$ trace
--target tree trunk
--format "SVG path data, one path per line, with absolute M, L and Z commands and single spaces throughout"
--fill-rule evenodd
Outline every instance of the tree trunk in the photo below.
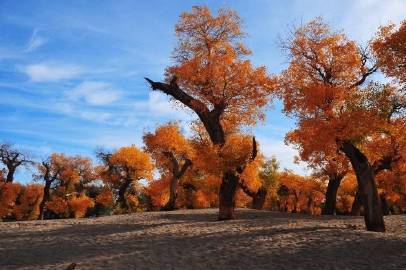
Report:
M 177 191 L 177 187 L 178 183 L 181 178 L 185 173 L 188 168 L 188 167 L 192 165 L 192 163 L 189 159 L 185 159 L 184 163 L 181 169 L 179 171 L 179 164 L 175 157 L 173 153 L 167 152 L 166 154 L 168 155 L 171 160 L 173 164 L 173 168 L 172 177 L 170 185 L 170 196 L 169 200 L 162 210 L 169 211 L 174 210 L 176 206 Z
M 364 218 L 367 230 L 369 231 L 384 232 L 385 228 L 382 211 L 381 204 L 378 193 L 374 178 L 373 170 L 371 166 L 368 161 L 367 157 L 357 148 L 351 143 L 346 141 L 341 145 L 341 149 L 350 160 L 353 168 L 355 172 L 359 188 L 361 195 L 364 208 Z
M 389 215 L 390 213 L 390 209 L 387 201 L 385 195 L 382 195 L 381 193 L 381 203 L 382 207 L 383 215 Z
M 6 179 L 6 183 L 12 183 L 14 179 L 15 168 L 8 168 L 8 171 Z
M 361 215 L 362 202 L 361 191 L 358 189 L 355 195 L 354 201 L 352 205 L 351 211 L 351 215 L 353 215 L 357 216 Z
M 162 210 L 169 211 L 174 210 L 177 196 L 177 192 L 176 191 L 179 178 L 175 176 L 173 176 L 170 186 L 170 195 L 169 200 L 165 205 Z
M 333 215 L 335 214 L 336 206 L 337 192 L 342 179 L 343 179 L 343 176 L 335 174 L 329 176 L 329 180 L 326 194 L 325 203 L 322 213 L 324 215 Z
M 260 187 L 255 195 L 254 194 L 252 205 L 253 209 L 262 210 L 264 205 L 267 193 L 267 191 L 264 187 Z
M 125 182 L 120 186 L 119 191 L 119 197 L 117 202 L 120 206 L 122 209 L 127 210 L 128 208 L 127 202 L 126 201 L 125 194 L 127 190 L 131 183 L 131 180 L 125 180 Z
M 239 182 L 239 178 L 233 171 L 228 171 L 223 176 L 220 188 L 219 197 L 219 213 L 218 220 L 228 220 L 235 219 L 234 209 L 235 205 L 235 198 L 236 190 Z
M 50 197 L 50 191 L 51 183 L 50 181 L 46 181 L 44 188 L 44 192 L 42 200 L 39 207 L 40 210 L 39 219 L 43 220 L 44 218 L 44 210 L 46 202 L 49 201 Z

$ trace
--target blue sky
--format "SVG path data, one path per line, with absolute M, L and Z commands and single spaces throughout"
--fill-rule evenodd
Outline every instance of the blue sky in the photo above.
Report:
M 336 29 L 342 29 L 352 38 L 364 43 L 371 37 L 379 25 L 392 21 L 396 23 L 405 18 L 406 0 L 302 1 L 152 1 L 13 1 L 1 0 L 0 8 L 0 141 L 14 142 L 17 147 L 30 151 L 35 158 L 40 159 L 52 152 L 93 156 L 96 147 L 116 148 L 124 145 L 135 144 L 141 146 L 143 132 L 153 130 L 157 124 L 175 120 L 179 120 L 187 133 L 188 122 L 195 116 L 185 109 L 174 108 L 168 101 L 167 97 L 157 92 L 151 92 L 143 77 L 147 76 L 156 80 L 163 78 L 163 71 L 171 62 L 170 55 L 176 43 L 173 29 L 181 12 L 190 10 L 193 5 L 207 5 L 214 11 L 221 7 L 229 7 L 236 10 L 243 20 L 243 28 L 247 34 L 246 42 L 253 52 L 252 61 L 257 65 L 265 65 L 270 73 L 279 73 L 286 65 L 286 59 L 278 47 L 278 37 L 284 34 L 292 25 L 307 21 L 317 16 L 322 16 Z M 251 129 L 257 136 L 266 155 L 276 154 L 282 166 L 302 174 L 306 173 L 305 164 L 293 164 L 295 151 L 283 143 L 284 134 L 294 126 L 294 120 L 286 118 L 281 112 L 280 101 L 267 112 L 267 121 Z M 30 181 L 30 171 L 21 170 L 16 177 L 23 182 Z

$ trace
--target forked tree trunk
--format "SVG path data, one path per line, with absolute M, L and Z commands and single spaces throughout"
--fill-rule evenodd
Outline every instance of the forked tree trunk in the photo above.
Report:
M 355 172 L 359 188 L 361 195 L 364 208 L 364 218 L 367 230 L 369 231 L 384 232 L 385 228 L 380 200 L 374 178 L 373 168 L 369 163 L 367 157 L 357 148 L 351 143 L 346 141 L 341 145 L 341 149 L 346 155 L 350 160 L 353 168 Z
M 228 171 L 223 176 L 220 188 L 219 197 L 219 213 L 218 220 L 226 220 L 235 219 L 234 209 L 235 207 L 235 198 L 237 187 L 239 182 L 239 178 L 233 171 Z
M 335 214 L 336 206 L 337 195 L 338 189 L 343 178 L 343 175 L 333 174 L 329 176 L 329 180 L 326 195 L 324 209 L 323 207 L 322 214 L 325 215 L 333 215 Z
M 262 210 L 264 206 L 265 201 L 267 193 L 267 189 L 261 186 L 258 190 L 253 198 L 252 205 L 253 209 Z
M 262 210 L 264 205 L 267 192 L 266 188 L 262 186 L 255 192 L 251 191 L 248 187 L 244 185 L 244 183 L 240 181 L 239 186 L 240 184 L 240 186 L 244 192 L 246 194 L 252 198 L 252 207 L 253 209 Z
M 176 206 L 177 192 L 177 188 L 179 181 L 181 178 L 185 173 L 188 167 L 192 164 L 190 160 L 186 159 L 181 169 L 179 171 L 179 164 L 174 155 L 170 153 L 170 157 L 173 163 L 174 167 L 173 175 L 171 180 L 170 187 L 170 196 L 168 201 L 162 209 L 162 210 L 166 211 L 170 211 L 175 210 Z
M 145 78 L 151 86 L 153 90 L 159 90 L 171 96 L 193 110 L 197 115 L 203 124 L 208 134 L 213 145 L 222 147 L 225 142 L 225 134 L 221 122 L 221 117 L 224 113 L 225 108 L 225 104 L 223 103 L 216 104 L 213 109 L 209 109 L 206 104 L 184 92 L 178 85 L 176 76 L 174 76 L 169 83 L 155 82 L 148 78 Z M 236 171 L 228 171 L 223 173 L 222 181 L 219 194 L 219 214 L 218 219 L 221 220 L 234 219 L 235 217 L 234 212 L 235 194 L 239 179 Z

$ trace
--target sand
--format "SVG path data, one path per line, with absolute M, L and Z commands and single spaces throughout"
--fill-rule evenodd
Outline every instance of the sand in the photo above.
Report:
M 75 219 L 0 223 L 0 269 L 65 269 L 74 262 L 77 269 L 265 269 L 406 269 L 406 215 L 389 216 L 385 217 L 388 233 L 365 232 L 362 217 L 335 217 L 313 216 L 241 209 L 237 210 L 238 220 L 222 222 L 216 221 L 217 209 L 206 209 L 202 210 L 181 210 L 170 212 L 154 212 L 86 219 Z

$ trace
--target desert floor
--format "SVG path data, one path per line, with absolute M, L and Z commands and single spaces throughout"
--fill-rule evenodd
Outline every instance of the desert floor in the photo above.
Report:
M 313 216 L 241 209 L 237 210 L 237 220 L 224 222 L 216 221 L 217 208 L 204 210 L 180 210 L 172 212 L 157 212 L 86 219 L 77 219 L 0 223 L 0 269 L 65 269 L 74 262 L 77 269 L 275 269 L 406 269 L 406 215 L 385 217 L 388 233 L 365 232 L 362 217 L 335 217 Z

